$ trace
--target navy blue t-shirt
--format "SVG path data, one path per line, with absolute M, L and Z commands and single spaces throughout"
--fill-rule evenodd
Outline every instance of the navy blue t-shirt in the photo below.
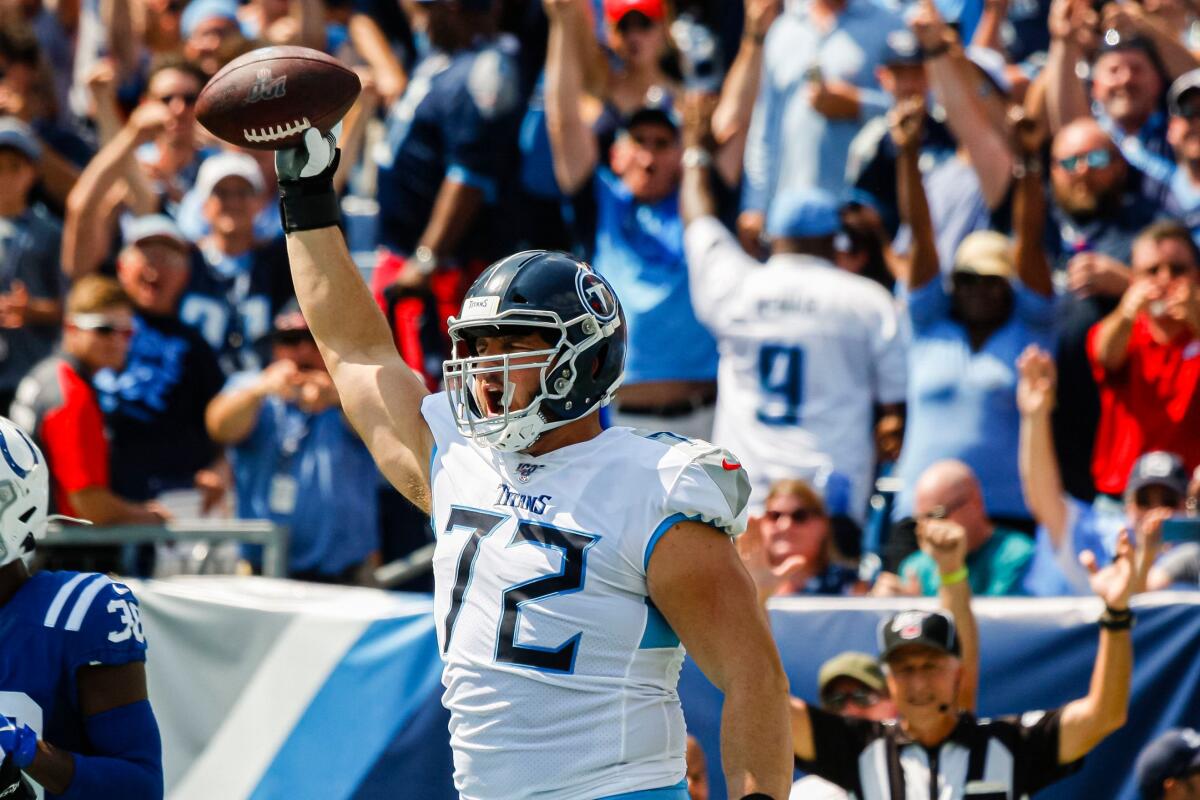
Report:
M 503 36 L 451 54 L 435 50 L 417 64 L 403 96 L 389 110 L 386 135 L 375 154 L 379 167 L 380 244 L 403 254 L 411 254 L 429 220 L 438 191 L 446 178 L 480 189 L 488 207 L 478 214 L 456 252 L 456 257 L 492 259 L 503 253 L 506 227 L 498 216 L 500 197 L 516 171 L 516 139 L 521 113 L 517 44 L 513 37 Z
M 267 336 L 274 316 L 294 295 L 284 239 L 278 238 L 259 244 L 240 256 L 228 256 L 212 248 L 201 248 L 193 262 L 189 283 L 180 303 L 180 319 L 198 331 L 216 354 L 224 374 L 229 375 L 239 371 L 260 369 L 269 359 Z
M 195 472 L 208 466 L 219 452 L 208 436 L 203 418 L 207 404 L 223 387 L 224 378 L 213 351 L 195 330 L 173 317 L 153 317 L 140 314 L 135 316 L 134 333 L 124 369 L 119 374 L 105 369 L 93 379 L 111 436 L 110 469 L 112 491 L 131 500 L 147 500 L 167 490 L 193 487 Z

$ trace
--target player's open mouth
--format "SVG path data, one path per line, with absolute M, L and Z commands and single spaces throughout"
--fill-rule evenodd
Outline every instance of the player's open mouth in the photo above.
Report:
M 486 386 L 483 388 L 484 412 L 485 416 L 490 417 L 501 416 L 504 412 L 503 403 L 504 397 L 504 393 L 501 387 Z

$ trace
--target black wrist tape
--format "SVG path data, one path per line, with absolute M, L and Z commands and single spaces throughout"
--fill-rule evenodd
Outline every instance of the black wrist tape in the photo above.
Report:
M 314 176 L 293 180 L 281 180 L 279 184 L 281 220 L 285 233 L 335 226 L 341 222 L 340 202 L 333 187 L 333 177 L 340 161 L 340 149 L 335 152 L 333 162 L 322 172 Z

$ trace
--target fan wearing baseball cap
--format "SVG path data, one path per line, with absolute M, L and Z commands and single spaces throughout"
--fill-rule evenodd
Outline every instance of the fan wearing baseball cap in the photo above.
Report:
M 1192 800 L 1200 795 L 1200 733 L 1191 728 L 1169 730 L 1161 735 L 1144 748 L 1137 759 L 1135 770 L 1137 781 L 1143 800 Z
M 655 59 L 662 25 L 646 14 L 662 15 L 645 0 L 610 0 L 605 7 L 611 31 L 630 25 L 647 29 L 630 35 L 643 44 L 625 53 L 625 76 L 634 76 L 634 60 L 641 64 L 641 79 L 626 81 L 619 74 L 608 99 L 624 114 L 617 139 L 607 153 L 594 128 L 585 121 L 580 109 L 585 93 L 585 54 L 577 45 L 580 30 L 588 25 L 585 0 L 546 0 L 550 29 L 545 77 L 546 116 L 556 182 L 563 195 L 591 194 L 597 206 L 593 264 L 621 298 L 627 317 L 629 337 L 624 380 L 615 397 L 614 425 L 670 431 L 700 439 L 711 434 L 716 393 L 717 351 L 713 338 L 697 319 L 691 301 L 679 206 L 682 161 L 681 122 L 670 93 L 661 85 L 647 85 Z
M 661 61 L 668 48 L 666 11 L 663 0 L 604 0 L 603 9 L 608 43 L 618 60 L 618 65 L 610 77 L 607 92 L 607 99 L 621 116 L 626 116 L 640 106 L 647 91 L 653 87 L 664 89 L 670 94 L 677 94 L 677 84 L 661 69 Z
M 1086 595 L 1089 591 L 1089 572 L 1081 563 L 1080 558 L 1094 559 L 1102 566 L 1113 559 L 1122 529 L 1132 532 L 1134 541 L 1143 544 L 1159 539 L 1163 521 L 1187 508 L 1188 474 L 1179 455 L 1161 450 L 1141 454 L 1129 469 L 1122 499 L 1123 514 L 1106 510 L 1116 503 L 1084 504 L 1065 491 L 1052 442 L 1051 414 L 1055 405 L 1058 376 L 1054 361 L 1047 352 L 1030 347 L 1017 362 L 1019 377 L 1017 396 L 1021 419 L 1019 459 L 1023 489 L 1038 525 L 1034 557 L 1024 583 L 1027 593 L 1043 596 Z
M 793 697 L 791 709 L 794 752 L 801 768 L 838 785 L 858 797 L 895 796 L 896 787 L 904 787 L 900 796 L 923 797 L 932 785 L 948 789 L 953 797 L 966 796 L 966 785 L 985 783 L 997 797 L 1026 797 L 1080 769 L 1082 757 L 1125 722 L 1133 661 L 1129 599 L 1154 554 L 1152 547 L 1135 553 L 1127 537 L 1122 536 L 1115 565 L 1093 575 L 1092 588 L 1106 606 L 1100 621 L 1100 641 L 1088 694 L 1059 708 L 983 720 L 961 709 L 959 697 L 964 674 L 963 645 L 953 619 L 943 611 L 908 610 L 883 619 L 876 634 L 887 686 L 898 713 L 895 721 L 881 722 L 836 716 Z

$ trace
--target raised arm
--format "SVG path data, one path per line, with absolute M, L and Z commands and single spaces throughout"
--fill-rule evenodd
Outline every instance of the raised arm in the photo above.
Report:
M 433 446 L 433 436 L 421 413 L 421 404 L 428 390 L 397 353 L 388 325 L 359 274 L 337 226 L 340 210 L 331 184 L 335 167 L 333 137 L 323 137 L 314 129 L 307 132 L 303 146 L 276 154 L 288 254 L 297 298 L 341 398 L 346 415 L 388 480 L 417 507 L 429 511 L 429 461 Z
M 1052 412 L 1055 404 L 1056 370 L 1052 355 L 1031 344 L 1016 361 L 1019 377 L 1017 389 L 1017 404 L 1020 415 L 1019 446 L 1019 470 L 1024 498 L 1035 520 L 1044 527 L 1056 552 L 1063 546 L 1067 532 L 1068 510 L 1052 435 Z
M 768 30 L 780 11 L 780 0 L 748 0 L 745 9 L 745 20 L 741 42 L 736 56 L 723 83 L 719 101 L 713 113 L 712 126 L 716 143 L 722 146 L 740 136 L 744 138 L 748 132 L 761 77 L 764 44 Z
M 729 797 L 738 798 L 757 792 L 782 800 L 788 793 L 792 776 L 787 713 L 788 683 L 764 613 L 756 602 L 754 585 L 747 574 L 729 537 L 702 523 L 684 521 L 670 528 L 654 549 L 647 569 L 650 597 L 707 677 L 724 693 L 721 731 L 722 757 Z
M 296 44 L 318 50 L 324 50 L 327 42 L 327 36 L 325 26 L 325 6 L 321 0 L 291 0 L 289 15 L 295 22 L 298 40 Z
M 931 2 L 921 2 L 910 23 L 924 50 L 929 54 L 926 61 L 931 87 L 946 112 L 946 121 L 957 140 L 963 145 L 978 176 L 984 200 L 989 208 L 998 208 L 1007 193 L 1012 173 L 1013 157 L 1004 134 L 992 124 L 979 94 L 980 85 L 974 65 L 965 57 L 954 33 L 946 24 Z
M 556 180 L 561 190 L 568 195 L 574 195 L 593 174 L 599 159 L 599 148 L 594 134 L 585 123 L 580 112 L 585 72 L 584 56 L 574 44 L 577 39 L 574 29 L 586 21 L 578 0 L 543 0 L 550 24 L 545 73 L 545 91 L 546 117 Z
M 380 88 L 376 80 L 379 74 L 368 70 L 362 70 L 359 75 L 362 88 L 359 96 L 343 120 L 342 132 L 339 141 L 343 156 L 334 179 L 334 189 L 340 194 L 344 191 L 350 179 L 353 168 L 358 162 L 364 147 L 368 123 L 373 119 L 380 105 Z
M 1088 0 L 1052 0 L 1048 22 L 1051 39 L 1045 69 L 1047 119 L 1052 136 L 1073 120 L 1090 115 L 1086 88 L 1076 72 L 1076 66 L 1086 50 L 1085 45 L 1094 35 L 1097 16 Z
M 1005 50 L 1002 38 L 1002 31 L 1007 18 L 1009 4 L 1007 0 L 984 0 L 982 13 L 972 38 L 971 44 L 1001 52 Z
M 935 236 L 919 165 L 919 148 L 926 111 L 923 98 L 909 98 L 900 102 L 889 115 L 890 134 L 898 149 L 897 164 L 897 186 L 901 217 L 909 224 L 912 231 L 912 244 L 908 277 L 910 289 L 918 289 L 938 277 L 939 267 Z
M 977 704 L 979 672 L 979 640 L 977 624 L 971 608 L 971 592 L 966 564 L 967 548 L 966 531 L 962 526 L 949 520 L 928 519 L 920 522 L 916 530 L 919 548 L 934 560 L 940 575 L 939 599 L 942 607 L 951 613 L 959 636 L 962 672 L 958 689 L 957 704 L 959 709 L 973 712 Z
M 1106 371 L 1113 372 L 1120 370 L 1125 364 L 1128 358 L 1128 348 L 1134 322 L 1138 316 L 1158 293 L 1151 282 L 1143 279 L 1134 281 L 1125 292 L 1116 308 L 1099 322 L 1096 327 L 1094 347 L 1096 360 Z
M 1013 225 L 1015 236 L 1015 263 L 1017 276 L 1025 287 L 1046 297 L 1052 297 L 1054 292 L 1049 263 L 1043 247 L 1043 238 L 1046 216 L 1046 205 L 1042 180 L 1043 170 L 1041 155 L 1045 138 L 1045 127 L 1035 119 L 1027 117 L 1018 109 L 1009 117 L 1013 128 L 1014 147 L 1020 160 L 1016 166 L 1016 184 L 1013 205 Z
M 1064 707 L 1060 720 L 1059 737 L 1059 764 L 1068 764 L 1084 756 L 1109 734 L 1123 726 L 1127 716 L 1133 660 L 1131 633 L 1132 614 L 1128 603 L 1132 595 L 1144 589 L 1147 575 L 1161 547 L 1161 522 L 1171 514 L 1171 509 L 1155 509 L 1145 515 L 1137 532 L 1139 546 L 1136 553 L 1127 533 L 1120 533 L 1114 562 L 1103 570 L 1096 571 L 1094 557 L 1084 561 L 1091 574 L 1092 589 L 1104 602 L 1106 608 L 1101 620 L 1100 640 L 1088 694 Z
M 717 205 L 711 185 L 711 170 L 715 145 L 712 123 L 716 99 L 708 95 L 692 93 L 685 98 L 683 140 L 685 156 L 681 181 L 679 207 L 685 226 L 702 217 L 717 215 Z
M 392 50 L 387 38 L 378 25 L 370 16 L 360 13 L 353 13 L 350 18 L 347 28 L 350 40 L 355 50 L 371 68 L 378 91 L 386 105 L 390 105 L 402 94 L 407 83 L 407 76 L 398 58 Z
M 1112 2 L 1104 6 L 1103 25 L 1105 29 L 1113 28 L 1123 31 L 1132 31 L 1152 42 L 1156 53 L 1170 83 L 1185 73 L 1200 66 L 1196 58 L 1186 46 L 1177 29 L 1172 28 L 1171 21 L 1164 15 L 1148 12 L 1139 4 L 1128 4 Z
M 112 233 L 103 200 L 113 185 L 126 175 L 131 168 L 136 170 L 136 164 L 132 164 L 134 151 L 141 144 L 149 140 L 165 125 L 170 113 L 166 106 L 157 102 L 147 102 L 138 107 L 113 139 L 101 149 L 84 170 L 68 197 L 62 247 L 62 266 L 64 274 L 72 280 L 95 271 L 107 255 Z

